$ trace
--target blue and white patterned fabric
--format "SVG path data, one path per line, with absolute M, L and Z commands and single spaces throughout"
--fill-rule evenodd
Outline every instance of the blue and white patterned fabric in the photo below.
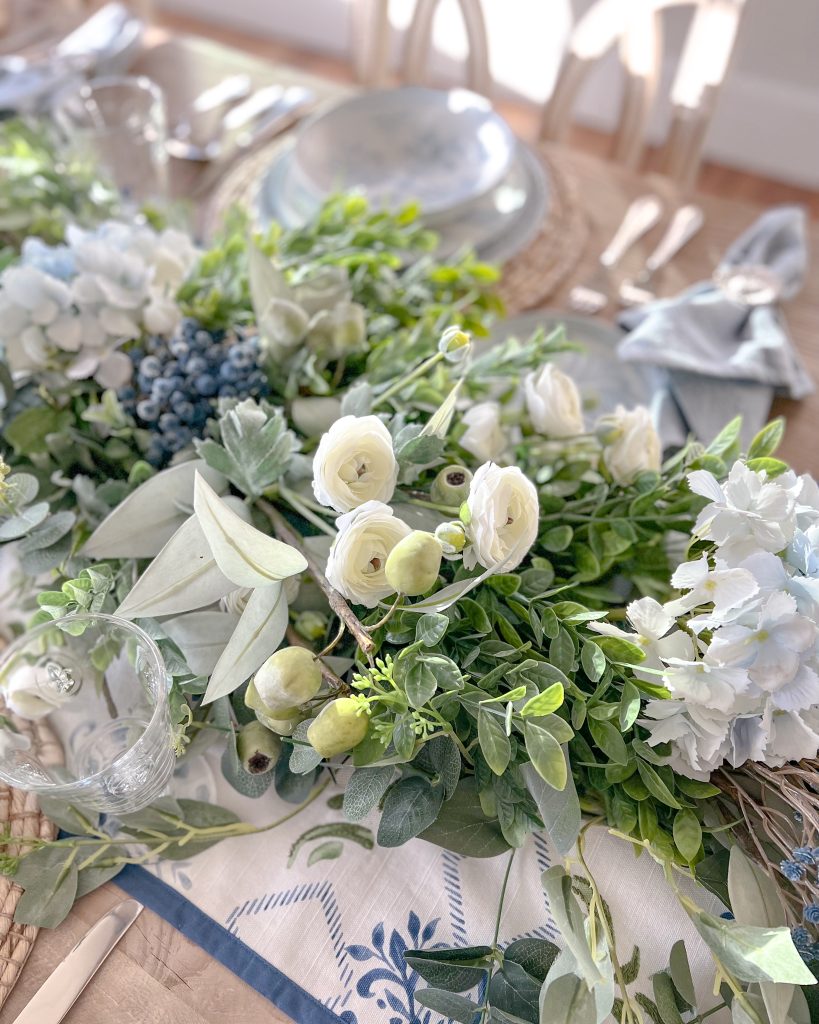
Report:
M 320 799 L 286 824 L 268 833 L 228 840 L 186 862 L 164 862 L 147 869 L 130 867 L 117 881 L 211 953 L 301 1024 L 440 1024 L 441 1016 L 420 1006 L 414 992 L 425 985 L 403 961 L 405 949 L 491 943 L 506 857 L 484 860 L 468 859 L 417 839 L 398 849 L 366 848 L 354 839 L 340 839 L 344 850 L 335 860 L 310 857 L 327 838 L 314 830 L 344 822 L 329 789 Z M 598 828 L 587 838 L 586 853 L 597 882 L 613 914 L 620 962 L 632 961 L 635 945 L 640 949 L 639 971 L 632 990 L 650 992 L 649 975 L 667 965 L 670 948 L 681 936 L 686 941 L 703 1007 L 711 1004 L 708 994 L 713 976 L 709 954 L 667 886 L 657 865 L 646 855 L 636 858 L 630 846 Z M 536 835 L 516 854 L 499 931 L 502 944 L 523 936 L 540 936 L 561 943 L 540 884 L 540 872 L 558 860 L 547 839 Z M 240 797 L 222 780 L 215 754 L 190 761 L 175 787 L 177 795 L 213 800 L 236 811 L 245 820 L 263 825 L 292 810 L 271 792 L 257 801 Z M 712 910 L 717 902 L 703 892 L 691 894 Z M 367 834 L 356 826 L 359 841 Z

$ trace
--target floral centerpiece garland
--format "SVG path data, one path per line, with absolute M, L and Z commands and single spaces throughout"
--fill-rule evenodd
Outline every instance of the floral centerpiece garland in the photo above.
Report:
M 647 410 L 619 408 L 589 428 L 575 384 L 548 359 L 567 344 L 561 332 L 481 347 L 494 272 L 467 256 L 448 267 L 427 256 L 435 240 L 415 223 L 415 210 L 373 214 L 355 197 L 331 201 L 307 228 L 248 241 L 244 223 L 234 224 L 214 251 L 199 254 L 182 233 L 119 221 L 69 231 L 57 245 L 29 239 L 1 278 L 5 459 L 0 487 L 0 539 L 13 542 L 25 572 L 55 580 L 37 596 L 36 623 L 91 609 L 133 618 L 157 640 L 174 680 L 170 696 L 179 757 L 203 736 L 228 737 L 222 768 L 236 790 L 260 798 L 271 785 L 299 811 L 337 777 L 347 818 L 355 823 L 379 809 L 378 844 L 395 847 L 417 836 L 475 857 L 513 854 L 531 831 L 547 829 L 557 850 L 587 870 L 582 847 L 589 824 L 603 823 L 657 860 L 714 956 L 721 1000 L 739 1024 L 806 1020 L 817 944 L 815 758 L 819 744 L 817 637 L 819 489 L 773 456 L 783 424 L 765 427 L 741 458 L 735 420 L 708 447 L 692 442 L 665 462 Z M 623 979 L 604 902 L 589 874 L 582 909 L 569 871 L 555 866 L 542 879 L 566 948 L 537 939 L 514 947 L 409 952 L 406 959 L 430 984 L 417 1001 L 458 1021 L 644 1020 Z M 168 800 L 119 822 L 120 834 L 83 808 L 44 804 L 69 837 L 5 848 L 2 867 L 26 888 L 17 916 L 41 924 L 58 924 L 77 894 L 154 855 L 185 856 L 226 836 L 258 831 L 222 808 Z M 666 1024 L 700 1018 L 684 949 L 676 945 L 668 971 L 655 975 L 652 1013 Z M 736 920 L 710 916 L 677 889 L 679 876 L 692 876 L 721 896 Z M 13 714 L 33 718 L 48 710 L 22 688 L 3 694 Z M 0 742 L 23 743 L 7 718 Z M 216 571 L 190 573 L 193 553 Z

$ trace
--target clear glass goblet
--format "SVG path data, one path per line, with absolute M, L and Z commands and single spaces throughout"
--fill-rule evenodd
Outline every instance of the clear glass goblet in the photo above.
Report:
M 168 181 L 167 122 L 164 96 L 160 88 L 146 77 L 113 76 L 94 79 L 80 85 L 67 86 L 53 101 L 53 116 L 66 141 L 70 153 L 83 161 L 94 163 L 118 190 L 125 206 L 137 208 L 148 201 L 161 201 L 166 198 Z
M 134 623 L 111 615 L 89 613 L 69 616 L 35 627 L 7 648 L 0 659 L 0 778 L 8 784 L 104 812 L 123 814 L 137 810 L 163 795 L 173 770 L 175 758 L 168 700 L 170 678 L 155 642 Z

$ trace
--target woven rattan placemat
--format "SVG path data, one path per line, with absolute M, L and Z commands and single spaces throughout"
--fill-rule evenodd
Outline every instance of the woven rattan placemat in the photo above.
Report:
M 14 923 L 14 913 L 23 890 L 10 878 L 0 875 L 0 1009 L 6 1001 L 32 949 L 38 932 L 38 927 Z M 56 830 L 52 823 L 41 814 L 36 795 L 11 788 L 0 782 L 0 828 L 14 836 L 27 836 L 48 840 L 54 838 Z M 8 851 L 13 853 L 15 849 L 12 844 Z
M 537 234 L 527 246 L 504 265 L 499 291 L 510 315 L 541 305 L 551 297 L 580 259 L 588 238 L 588 224 L 573 180 L 546 146 L 542 145 L 534 149 L 543 164 L 549 181 L 550 190 L 548 207 Z M 227 211 L 236 204 L 254 210 L 259 185 L 272 160 L 287 140 L 277 139 L 245 157 L 217 184 L 203 210 L 199 226 L 205 238 L 211 237 Z

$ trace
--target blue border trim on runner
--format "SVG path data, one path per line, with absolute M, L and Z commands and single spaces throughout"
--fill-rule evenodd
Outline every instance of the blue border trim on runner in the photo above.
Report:
M 169 923 L 288 1015 L 299 1024 L 343 1024 L 343 1020 L 222 926 L 205 914 L 176 890 L 143 868 L 129 864 L 113 879 L 114 883 Z

